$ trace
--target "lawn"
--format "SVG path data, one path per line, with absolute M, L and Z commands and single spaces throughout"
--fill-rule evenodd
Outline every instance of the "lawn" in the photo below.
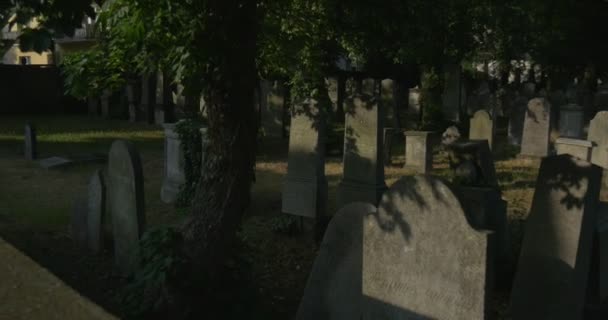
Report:
M 159 126 L 85 117 L 3 117 L 0 121 L 0 235 L 81 292 L 110 311 L 120 316 L 124 314 L 121 304 L 115 299 L 117 289 L 124 284 L 111 273 L 111 253 L 105 252 L 101 257 L 93 257 L 76 250 L 69 239 L 68 228 L 71 207 L 76 198 L 84 192 L 90 175 L 103 164 L 89 164 L 58 170 L 46 170 L 23 159 L 23 127 L 27 120 L 35 124 L 38 132 L 39 154 L 41 158 L 53 156 L 107 153 L 114 139 L 126 139 L 134 142 L 141 155 L 144 173 L 146 217 L 149 228 L 175 223 L 182 217 L 173 206 L 160 202 L 163 167 L 163 131 Z M 316 247 L 310 235 L 292 236 L 273 232 L 280 214 L 282 178 L 286 173 L 287 140 L 277 138 L 261 141 L 256 169 L 256 182 L 253 189 L 253 203 L 243 222 L 241 237 L 251 248 L 247 255 L 251 258 L 253 282 L 260 304 L 255 319 L 288 319 L 295 313 L 310 269 L 315 256 Z M 497 160 L 496 166 L 504 197 L 509 203 L 508 212 L 516 249 L 521 237 L 521 221 L 526 217 L 531 202 L 539 161 L 507 159 Z M 334 156 L 327 159 L 326 170 L 329 186 L 328 212 L 332 214 L 336 211 L 335 194 L 342 173 L 341 158 Z M 401 168 L 403 157 L 394 157 L 396 165 L 385 167 L 386 181 L 389 186 L 400 177 L 412 173 Z M 434 167 L 436 174 L 445 176 L 448 171 L 444 156 L 438 153 Z M 504 293 L 498 295 L 499 304 L 505 304 Z

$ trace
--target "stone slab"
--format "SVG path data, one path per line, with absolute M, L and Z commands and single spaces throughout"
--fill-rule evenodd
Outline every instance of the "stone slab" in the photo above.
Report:
M 108 208 L 112 218 L 114 242 L 114 253 L 116 266 L 122 275 L 127 275 L 137 269 L 138 265 L 139 245 L 139 239 L 144 230 L 145 224 L 143 177 L 143 173 L 139 154 L 132 143 L 126 141 L 118 140 L 113 143 L 109 152 L 108 171 Z
M 521 150 L 521 156 L 538 157 L 544 157 L 548 155 L 549 150 L 551 106 L 547 99 L 543 98 L 534 98 L 528 103 L 524 125 Z
M 84 297 L 41 266 L 0 238 L 0 257 L 2 257 L 0 264 L 0 296 L 3 300 L 0 304 L 0 319 L 40 319 L 53 320 L 76 319 L 110 320 L 118 319 Z
M 445 319 L 455 320 L 484 319 L 487 309 L 487 296 L 491 289 L 491 269 L 488 265 L 490 251 L 487 232 L 475 231 L 469 224 L 459 201 L 449 187 L 440 180 L 429 176 L 415 176 L 399 179 L 384 195 L 376 215 L 367 215 L 363 224 L 363 302 L 362 319 Z
M 596 221 L 596 207 L 599 195 L 601 168 L 568 155 L 546 157 L 541 164 L 529 216 L 526 222 L 523 242 L 511 296 L 511 311 L 513 319 L 540 319 L 571 320 L 582 319 L 592 249 L 593 237 Z

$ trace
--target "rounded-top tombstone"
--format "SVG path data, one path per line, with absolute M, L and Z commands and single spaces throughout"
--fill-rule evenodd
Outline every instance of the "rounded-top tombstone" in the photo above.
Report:
M 488 140 L 488 145 L 492 150 L 493 146 L 494 124 L 492 118 L 489 113 L 485 110 L 478 110 L 470 120 L 470 126 L 469 139 L 474 140 Z
M 133 144 L 126 141 L 118 140 L 113 143 L 109 152 L 108 169 L 108 191 L 109 209 L 112 217 L 115 263 L 119 270 L 124 274 L 128 274 L 137 268 L 139 249 L 139 240 L 144 228 L 145 223 L 143 177 L 142 167 L 140 157 Z

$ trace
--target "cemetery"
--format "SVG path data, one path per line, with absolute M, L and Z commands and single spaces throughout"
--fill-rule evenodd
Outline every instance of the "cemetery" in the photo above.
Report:
M 580 33 L 606 40 L 608 32 L 600 22 L 608 16 L 608 3 L 599 0 L 542 2 L 410 1 L 387 2 L 198 0 L 158 2 L 139 0 L 2 2 L 4 56 L 0 84 L 0 319 L 93 319 L 498 320 L 608 320 L 608 58 L 608 47 L 597 41 L 586 42 Z

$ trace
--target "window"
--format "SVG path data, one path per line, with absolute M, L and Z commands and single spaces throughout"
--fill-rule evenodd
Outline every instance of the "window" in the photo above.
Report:
M 31 57 L 29 56 L 22 56 L 18 59 L 20 59 L 20 65 L 30 65 L 31 63 Z

